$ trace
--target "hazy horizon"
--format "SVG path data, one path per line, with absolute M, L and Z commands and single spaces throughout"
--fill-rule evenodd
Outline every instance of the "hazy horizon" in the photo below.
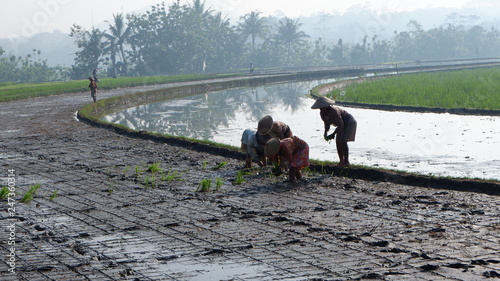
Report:
M 174 1 L 145 0 L 140 2 L 115 0 L 105 1 L 90 0 L 82 2 L 78 2 L 66 0 L 43 0 L 34 5 L 27 0 L 4 2 L 4 11 L 11 11 L 2 17 L 0 28 L 0 38 L 30 37 L 34 34 L 59 30 L 64 33 L 69 33 L 70 26 L 77 24 L 88 29 L 93 26 L 97 26 L 113 18 L 113 14 L 122 13 L 126 14 L 144 11 L 157 4 L 164 2 L 169 7 Z M 242 0 L 205 0 L 205 8 L 218 11 L 234 20 L 245 14 L 255 11 L 259 11 L 265 16 L 287 16 L 292 18 L 303 17 L 324 13 L 340 15 L 352 9 L 361 9 L 370 10 L 378 13 L 387 12 L 391 13 L 431 8 L 442 8 L 485 7 L 498 8 L 500 5 L 491 0 L 447 0 L 437 3 L 433 0 L 410 1 L 362 0 L 346 0 L 327 2 L 319 0 L 300 1 L 290 5 L 288 1 L 280 0 L 269 1 L 261 0 L 246 1 Z M 191 4 L 193 0 L 181 0 L 180 4 Z
M 408 1 L 355 1 L 350 4 L 345 1 L 320 5 L 302 10 L 302 14 L 313 13 L 307 16 L 301 16 L 302 29 L 314 40 L 321 37 L 327 44 L 342 39 L 347 43 L 359 43 L 364 36 L 392 37 L 395 31 L 399 32 L 408 30 L 407 24 L 411 20 L 418 20 L 425 30 L 446 24 L 449 15 L 455 13 L 464 18 L 477 15 L 479 19 L 469 24 L 479 24 L 488 30 L 493 26 L 500 29 L 500 4 L 492 0 L 474 1 L 458 1 L 445 7 L 447 2 L 443 2 L 438 5 L 431 5 L 425 1 L 419 2 L 418 6 L 411 6 Z M 17 25 L 13 23 L 0 25 L 0 45 L 5 52 L 4 56 L 24 56 L 36 49 L 42 52 L 39 58 L 48 60 L 49 65 L 63 65 L 70 66 L 73 62 L 73 56 L 77 49 L 72 38 L 68 36 L 70 27 L 74 24 L 81 25 L 84 29 L 89 29 L 94 26 L 103 30 L 108 27 L 106 20 L 111 20 L 113 14 L 122 12 L 127 13 L 145 13 L 153 5 L 162 1 L 153 0 L 136 3 L 128 2 L 120 6 L 115 4 L 122 1 L 110 1 L 103 4 L 116 3 L 110 8 L 100 5 L 89 6 L 77 14 L 82 15 L 89 14 L 93 15 L 80 22 L 80 18 L 67 13 L 67 10 L 77 10 L 83 6 L 66 0 L 41 0 L 38 4 L 38 8 L 28 8 L 20 14 L 19 10 L 20 2 L 8 2 L 9 6 L 16 7 L 10 15 L 17 15 Z M 232 24 L 236 24 L 239 19 L 239 13 L 244 14 L 256 10 L 261 11 L 263 16 L 271 15 L 279 18 L 284 16 L 293 17 L 297 12 L 290 11 L 291 15 L 275 12 L 275 5 L 263 5 L 261 0 L 254 1 L 230 0 L 207 0 L 204 8 L 224 14 L 232 9 L 230 20 Z M 14 32 L 16 28 L 31 36 L 24 37 L 4 38 L 1 34 L 20 35 Z M 34 20 L 30 24 L 30 16 L 37 21 L 42 28 L 37 28 Z M 182 0 L 180 4 L 190 4 L 193 0 Z M 172 1 L 167 1 L 166 6 L 172 5 Z M 253 9 L 260 6 L 267 9 Z M 312 4 L 317 0 L 312 0 L 307 2 Z M 91 4 L 96 0 L 86 1 Z M 3 23 L 7 18 L 1 18 Z M 283 8 L 290 7 L 284 4 Z

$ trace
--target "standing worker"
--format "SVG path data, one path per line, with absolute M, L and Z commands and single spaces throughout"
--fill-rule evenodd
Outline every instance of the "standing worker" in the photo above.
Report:
M 311 107 L 313 109 L 320 109 L 320 116 L 324 123 L 324 139 L 329 140 L 334 139 L 337 135 L 336 144 L 339 160 L 338 167 L 344 167 L 350 165 L 349 158 L 349 150 L 347 142 L 351 141 L 355 141 L 356 130 L 357 128 L 357 123 L 353 116 L 343 109 L 333 106 L 335 101 L 322 96 L 321 95 Z M 331 125 L 336 127 L 335 131 L 329 135 L 327 134 Z
M 93 98 L 94 104 L 96 101 L 97 86 L 96 82 L 93 77 L 89 77 L 90 82 L 89 86 L 91 93 L 91 97 Z

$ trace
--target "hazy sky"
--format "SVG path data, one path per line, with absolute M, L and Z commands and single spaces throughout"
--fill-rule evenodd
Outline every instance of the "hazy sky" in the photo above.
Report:
M 152 5 L 163 2 L 168 6 L 176 0 L 139 0 L 135 1 L 111 0 L 86 0 L 82 1 L 70 0 L 18 0 L 2 2 L 2 10 L 0 18 L 0 38 L 23 36 L 30 36 L 40 32 L 51 32 L 57 29 L 63 32 L 69 32 L 71 26 L 75 23 L 89 29 L 93 25 L 98 25 L 107 20 L 111 20 L 113 14 L 122 12 L 126 14 L 139 9 L 146 9 Z M 353 5 L 363 5 L 374 10 L 397 11 L 431 7 L 460 7 L 466 2 L 485 2 L 497 0 L 374 0 L 367 1 L 363 0 L 296 0 L 292 1 L 288 0 L 206 0 L 205 5 L 233 18 L 237 18 L 242 15 L 256 10 L 261 12 L 265 15 L 272 15 L 279 10 L 289 17 L 297 17 L 323 11 L 341 13 Z M 192 3 L 192 0 L 181 0 L 181 4 Z

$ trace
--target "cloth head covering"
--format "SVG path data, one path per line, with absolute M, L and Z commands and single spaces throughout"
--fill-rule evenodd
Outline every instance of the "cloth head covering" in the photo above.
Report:
M 279 152 L 281 143 L 279 139 L 277 138 L 273 138 L 267 142 L 264 148 L 264 155 L 269 158 L 271 158 L 273 157 Z
M 319 96 L 321 97 L 318 97 L 314 104 L 312 105 L 311 109 L 319 109 L 324 107 L 328 107 L 328 106 L 336 104 L 335 103 L 335 101 L 331 99 L 327 98 L 323 96 Z
M 272 117 L 268 115 L 268 116 L 263 117 L 258 123 L 258 132 L 259 134 L 264 135 L 270 132 L 273 126 L 273 124 L 274 122 Z

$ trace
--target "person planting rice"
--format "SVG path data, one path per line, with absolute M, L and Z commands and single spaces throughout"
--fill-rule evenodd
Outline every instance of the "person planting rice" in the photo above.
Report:
M 246 153 L 246 160 L 245 158 L 247 168 L 251 168 L 252 161 L 256 162 L 260 166 L 267 166 L 267 161 L 265 156 L 264 158 L 264 148 L 265 144 L 268 140 L 268 136 L 258 134 L 257 131 L 250 129 L 245 129 L 242 135 L 241 142 L 241 150 Z
M 337 135 L 336 144 L 337 150 L 340 162 L 336 165 L 339 167 L 344 167 L 350 165 L 349 158 L 349 151 L 347 142 L 351 141 L 355 141 L 357 123 L 353 116 L 343 109 L 333 106 L 335 101 L 322 96 L 320 96 L 311 107 L 313 109 L 320 109 L 320 116 L 324 123 L 324 140 L 333 140 Z M 335 131 L 329 135 L 327 134 L 332 124 L 336 127 Z
M 276 121 L 274 121 L 272 117 L 268 115 L 268 116 L 263 117 L 258 123 L 258 133 L 262 135 L 268 135 L 270 139 L 271 138 L 278 137 L 276 138 L 282 139 L 286 138 L 293 137 L 293 134 L 289 126 L 282 122 Z
M 289 168 L 289 182 L 295 182 L 302 179 L 301 169 L 309 166 L 309 146 L 305 141 L 295 136 L 292 137 L 281 139 L 277 138 L 273 138 L 267 142 L 264 148 L 264 155 L 276 163 L 281 167 Z

